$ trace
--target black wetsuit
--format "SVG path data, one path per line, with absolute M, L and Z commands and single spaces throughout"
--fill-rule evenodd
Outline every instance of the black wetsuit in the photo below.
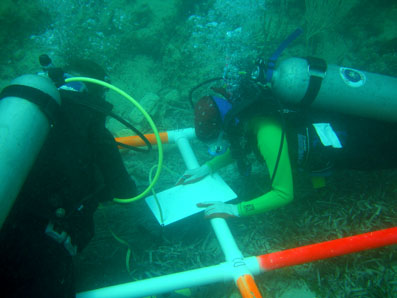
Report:
M 85 101 L 98 103 L 99 99 L 92 99 L 82 93 L 63 91 L 61 95 L 63 101 L 59 120 L 51 131 L 0 233 L 0 279 L 3 284 L 2 297 L 75 297 L 72 257 L 62 244 L 58 243 L 46 234 L 45 230 L 49 222 L 53 222 L 57 230 L 66 232 L 80 251 L 85 247 L 94 234 L 93 215 L 100 201 L 110 200 L 115 197 L 128 198 L 136 195 L 136 185 L 126 171 L 116 144 L 111 134 L 105 127 L 105 116 L 78 104 L 74 101 Z M 102 106 L 107 104 L 102 101 Z

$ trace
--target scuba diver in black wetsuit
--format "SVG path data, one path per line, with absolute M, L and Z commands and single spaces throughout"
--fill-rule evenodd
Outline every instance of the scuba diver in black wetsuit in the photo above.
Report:
M 75 297 L 73 266 L 72 257 L 86 246 L 94 234 L 93 215 L 99 203 L 117 198 L 127 198 L 134 197 L 137 191 L 135 183 L 125 169 L 115 140 L 105 126 L 105 115 L 89 107 L 94 106 L 109 112 L 113 106 L 105 101 L 105 89 L 89 83 L 85 84 L 77 82 L 67 84 L 61 81 L 67 74 L 55 68 L 48 71 L 53 80 L 62 79 L 56 83 L 63 104 L 51 115 L 56 119 L 40 152 L 16 199 L 14 204 L 3 224 L 0 234 L 0 277 L 4 286 L 2 292 L 3 297 Z M 21 77 L 13 87 L 4 89 L 0 98 L 15 96 L 35 101 L 30 93 L 34 93 L 35 83 L 49 84 L 42 78 L 30 75 Z M 76 60 L 66 69 L 70 74 L 88 76 L 106 81 L 106 72 L 93 61 L 83 60 Z M 41 110 L 48 111 L 47 105 L 43 105 Z M 46 86 L 40 90 L 49 93 Z

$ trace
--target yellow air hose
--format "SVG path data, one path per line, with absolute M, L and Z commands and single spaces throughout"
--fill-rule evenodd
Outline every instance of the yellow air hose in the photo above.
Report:
M 153 121 L 149 115 L 141 105 L 132 97 L 122 90 L 106 82 L 99 80 L 91 78 L 85 77 L 73 77 L 65 80 L 66 83 L 79 81 L 80 82 L 86 82 L 96 84 L 110 89 L 116 92 L 127 99 L 138 108 L 138 109 L 144 116 L 150 125 L 154 133 L 157 142 L 158 152 L 158 159 L 157 170 L 153 179 L 147 188 L 140 194 L 135 197 L 127 199 L 120 199 L 116 198 L 112 200 L 119 203 L 128 203 L 136 201 L 146 196 L 151 190 L 157 182 L 159 178 L 162 167 L 163 161 L 163 150 L 160 136 L 156 126 Z

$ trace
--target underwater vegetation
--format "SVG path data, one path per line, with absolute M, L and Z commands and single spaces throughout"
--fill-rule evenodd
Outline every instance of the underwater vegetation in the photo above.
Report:
M 390 40 L 386 41 L 385 41 L 379 44 L 379 54 L 384 55 L 390 54 L 394 56 L 397 56 L 397 37 L 394 38 Z
M 24 52 L 15 50 L 23 46 L 25 40 L 32 34 L 38 34 L 45 29 L 47 25 L 49 25 L 51 21 L 48 11 L 39 5 L 39 0 L 24 1 L 22 0 L 2 0 L 0 3 L 0 41 L 1 45 L 0 50 L 0 63 L 5 59 L 17 60 L 21 59 L 20 55 L 24 55 Z

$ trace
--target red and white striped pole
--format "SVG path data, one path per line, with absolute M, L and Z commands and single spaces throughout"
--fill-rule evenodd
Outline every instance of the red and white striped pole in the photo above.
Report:
M 394 244 L 397 244 L 397 227 L 395 227 L 386 229 L 357 235 L 329 241 L 319 243 L 295 248 L 263 255 L 257 256 L 258 261 L 262 270 L 264 271 L 268 271 L 284 267 L 297 265 L 314 261 L 348 254 Z

